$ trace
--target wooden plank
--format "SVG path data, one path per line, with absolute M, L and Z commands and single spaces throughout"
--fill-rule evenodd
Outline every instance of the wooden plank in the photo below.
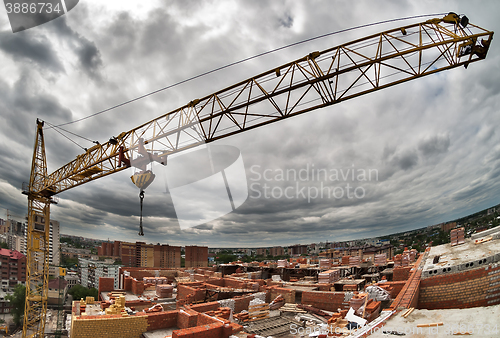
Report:
M 442 322 L 438 322 L 436 323 L 429 323 L 421 324 L 417 324 L 417 327 L 428 327 L 441 326 L 445 324 Z
M 266 317 L 262 317 L 250 319 L 249 318 L 248 322 L 252 322 L 255 321 L 269 318 L 269 316 L 264 316 Z
M 476 239 L 475 244 L 480 244 L 486 242 L 487 242 L 493 239 L 493 238 L 491 235 L 490 237 L 479 240 L 477 240 Z
M 413 307 L 408 310 L 408 312 L 402 317 L 406 318 L 413 312 L 414 308 Z
M 410 309 L 406 309 L 406 310 L 402 312 L 401 317 L 404 317 L 405 314 L 409 312 Z

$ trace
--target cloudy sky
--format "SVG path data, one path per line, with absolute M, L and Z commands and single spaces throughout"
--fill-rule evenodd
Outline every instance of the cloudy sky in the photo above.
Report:
M 51 208 L 52 218 L 61 221 L 61 233 L 104 239 L 218 247 L 254 247 L 344 240 L 379 236 L 448 221 L 499 203 L 500 148 L 499 115 L 500 89 L 500 46 L 494 39 L 486 60 L 400 85 L 217 141 L 221 145 L 231 145 L 240 149 L 248 181 L 249 197 L 236 211 L 197 227 L 181 230 L 162 168 L 156 169 L 157 179 L 146 191 L 144 210 L 145 237 L 138 237 L 139 190 L 130 182 L 131 169 L 95 181 L 60 194 L 59 204 Z M 27 201 L 20 186 L 29 179 L 37 117 L 52 124 L 70 122 L 155 90 L 239 60 L 305 39 L 363 24 L 417 15 L 454 11 L 468 16 L 471 23 L 499 32 L 498 1 L 256 1 L 112 1 L 81 0 L 77 6 L 65 15 L 48 23 L 22 32 L 12 33 L 5 8 L 0 8 L 0 206 L 21 217 L 27 213 Z M 283 50 L 183 84 L 98 116 L 65 126 L 71 132 L 101 142 L 205 95 L 304 55 L 380 31 L 416 22 L 408 20 L 335 35 Z M 84 150 L 51 129 L 44 129 L 49 173 L 72 160 Z M 301 188 L 320 189 L 325 186 L 336 190 L 338 199 L 298 194 Z M 330 176 L 325 180 L 312 179 L 312 168 L 326 170 Z M 281 172 L 297 173 L 309 171 L 307 181 L 291 175 L 279 176 Z M 89 141 L 68 135 L 83 147 L 92 147 Z M 291 198 L 279 195 L 287 188 Z M 356 175 L 366 173 L 365 179 Z

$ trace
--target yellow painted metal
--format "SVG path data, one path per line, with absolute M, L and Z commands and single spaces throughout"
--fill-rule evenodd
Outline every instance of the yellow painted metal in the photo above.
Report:
M 115 137 L 108 142 L 93 147 L 49 175 L 46 174 L 45 153 L 42 161 L 37 154 L 43 150 L 43 135 L 40 123 L 37 129 L 37 138 L 30 182 L 29 207 L 30 223 L 35 216 L 45 217 L 48 227 L 50 198 L 55 194 L 123 170 L 133 164 L 134 159 L 140 158 L 141 166 L 145 166 L 144 152 L 152 160 L 165 164 L 167 156 L 191 148 L 274 122 L 338 103 L 385 88 L 446 70 L 470 64 L 485 58 L 494 33 L 469 23 L 465 32 L 454 16 L 447 16 L 378 33 L 321 51 L 315 51 L 303 57 L 260 74 L 198 99 Z M 35 253 L 42 254 L 46 252 L 48 235 L 34 235 L 37 230 L 28 225 L 31 230 L 28 236 L 32 240 L 39 238 L 43 245 L 38 249 L 29 240 L 31 253 L 28 257 L 28 267 L 33 266 L 30 278 L 39 280 L 41 287 L 26 296 L 32 300 L 26 310 L 41 309 L 39 315 L 45 315 L 45 307 L 34 300 L 44 303 L 46 275 L 34 267 Z M 25 329 L 34 327 L 35 316 L 31 314 L 25 322 Z M 40 324 L 37 332 L 41 332 L 44 324 Z
M 27 265 L 26 288 L 26 297 L 23 324 L 23 338 L 28 337 L 44 337 L 45 319 L 47 307 L 48 283 L 49 257 L 50 204 L 51 199 L 43 194 L 47 175 L 47 171 L 44 140 L 43 133 L 43 122 L 38 121 L 37 124 L 35 143 L 28 194 L 28 218 L 27 241 Z
M 486 52 L 494 33 L 469 23 L 465 30 L 448 16 L 446 22 L 438 18 L 386 31 L 320 51 L 313 52 L 304 57 L 280 66 L 189 103 L 127 132 L 123 132 L 111 141 L 94 146 L 48 176 L 44 188 L 48 196 L 125 169 L 130 164 L 122 162 L 134 159 L 142 139 L 149 152 L 165 156 L 260 126 L 353 98 L 414 79 L 481 60 L 486 54 L 479 56 L 477 52 L 482 47 Z M 477 45 L 475 51 L 466 55 L 460 55 L 460 50 L 469 45 Z M 183 137 L 191 141 L 180 141 Z M 480 46 L 482 39 L 485 46 Z

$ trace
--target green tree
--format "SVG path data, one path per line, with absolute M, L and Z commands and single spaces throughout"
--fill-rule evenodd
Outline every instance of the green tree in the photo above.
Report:
M 1 242 L 0 244 L 0 248 L 9 249 L 8 244 L 4 242 Z
M 78 284 L 74 286 L 67 293 L 71 294 L 74 300 L 86 299 L 87 296 L 91 296 L 92 298 L 93 296 L 96 301 L 98 298 L 98 290 L 94 288 L 89 288 L 91 289 L 82 286 Z
M 20 326 L 22 322 L 25 308 L 25 304 L 26 288 L 23 284 L 17 284 L 12 295 L 7 295 L 6 298 L 10 303 L 12 307 L 11 313 L 13 317 L 14 324 L 17 326 Z

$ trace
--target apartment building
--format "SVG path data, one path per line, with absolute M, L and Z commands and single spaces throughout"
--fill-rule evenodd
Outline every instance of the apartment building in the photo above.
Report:
M 185 246 L 185 267 L 208 267 L 208 247 L 196 246 Z
M 6 290 L 12 290 L 17 284 L 21 283 L 25 283 L 26 279 L 26 258 L 21 252 L 1 248 L 0 251 L 0 263 L 1 285 L 1 289 Z

